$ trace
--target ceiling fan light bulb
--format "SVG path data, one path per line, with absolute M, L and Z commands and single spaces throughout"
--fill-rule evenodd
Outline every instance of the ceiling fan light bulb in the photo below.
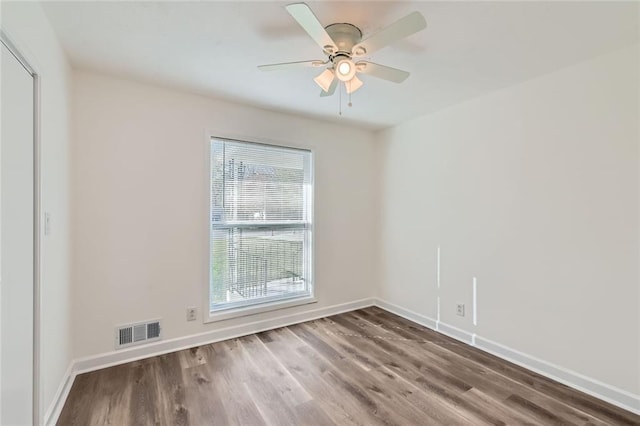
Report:
M 336 74 L 339 79 L 344 82 L 351 80 L 355 76 L 356 70 L 355 64 L 349 59 L 341 59 L 336 65 Z

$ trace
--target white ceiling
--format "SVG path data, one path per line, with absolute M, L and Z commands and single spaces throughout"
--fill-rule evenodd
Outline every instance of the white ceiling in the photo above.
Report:
M 339 22 L 349 22 L 361 28 L 365 36 L 418 9 L 428 21 L 427 30 L 371 55 L 371 61 L 411 71 L 411 77 L 400 85 L 366 76 L 361 77 L 366 85 L 353 95 L 353 108 L 343 108 L 343 117 L 338 117 L 338 96 L 319 98 L 320 90 L 311 79 L 321 71 L 313 68 L 278 72 L 259 72 L 255 66 L 262 64 L 323 58 L 321 51 L 283 8 L 292 1 L 259 2 L 46 2 L 43 6 L 74 67 L 172 86 L 226 100 L 323 119 L 339 120 L 373 129 L 383 128 L 528 79 L 637 42 L 639 38 L 639 4 L 634 2 L 417 2 L 307 1 L 323 25 Z

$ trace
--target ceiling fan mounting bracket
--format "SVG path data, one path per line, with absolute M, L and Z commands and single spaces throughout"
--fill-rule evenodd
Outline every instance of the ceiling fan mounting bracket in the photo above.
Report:
M 339 51 L 332 55 L 329 55 L 329 62 L 335 65 L 339 62 L 344 59 L 352 59 L 351 53 Z

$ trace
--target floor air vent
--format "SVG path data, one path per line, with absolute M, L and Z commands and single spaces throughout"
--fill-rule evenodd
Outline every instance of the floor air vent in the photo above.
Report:
M 161 329 L 160 320 L 153 320 L 149 321 L 120 326 L 116 328 L 116 338 L 115 345 L 116 349 L 120 349 L 126 347 L 160 339 L 161 337 Z

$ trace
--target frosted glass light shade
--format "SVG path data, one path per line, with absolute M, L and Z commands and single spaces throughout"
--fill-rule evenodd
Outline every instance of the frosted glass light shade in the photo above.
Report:
M 358 80 L 357 76 L 353 76 L 353 78 L 345 83 L 347 93 L 350 94 L 354 92 L 364 85 L 362 84 L 364 84 L 359 78 Z
M 320 86 L 323 91 L 328 92 L 330 86 L 333 81 L 334 77 L 335 77 L 333 71 L 330 69 L 325 69 L 321 74 L 314 78 L 314 81 Z

